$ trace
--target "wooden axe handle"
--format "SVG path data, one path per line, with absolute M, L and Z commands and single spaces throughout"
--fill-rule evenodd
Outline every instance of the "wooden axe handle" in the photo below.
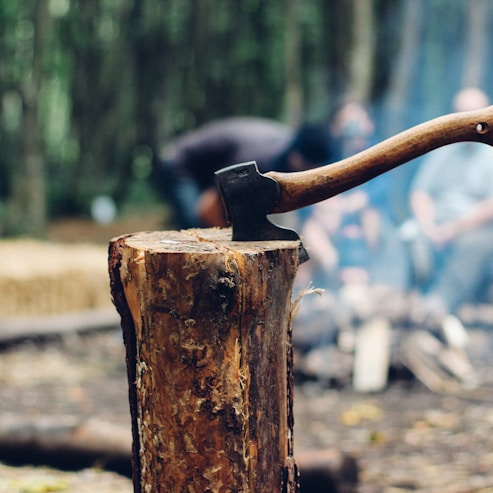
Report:
M 386 140 L 362 152 L 333 164 L 300 172 L 289 173 L 271 172 L 265 173 L 280 183 L 281 191 L 280 200 L 271 212 L 277 213 L 290 211 L 322 201 L 363 183 L 406 162 L 444 145 L 464 141 L 473 141 L 493 145 L 493 105 L 480 110 L 450 114 L 425 122 Z

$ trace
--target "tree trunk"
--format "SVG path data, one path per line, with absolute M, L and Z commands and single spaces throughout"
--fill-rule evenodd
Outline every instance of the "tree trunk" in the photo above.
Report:
M 352 36 L 350 59 L 349 87 L 347 91 L 347 97 L 353 99 L 364 102 L 370 101 L 374 69 L 375 33 L 374 10 L 374 4 L 373 0 L 352 0 L 353 15 Z
M 299 3 L 295 0 L 287 0 L 285 8 L 285 41 L 284 45 L 285 49 L 284 58 L 286 79 L 285 102 L 286 121 L 291 126 L 296 127 L 300 125 L 304 109 L 302 77 L 301 50 L 301 35 L 299 21 Z
M 470 0 L 467 7 L 467 37 L 465 54 L 464 58 L 465 64 L 462 83 L 462 87 L 475 86 L 481 87 L 485 74 L 484 67 L 488 67 L 487 60 L 487 48 L 489 43 L 484 41 L 488 39 L 489 22 L 491 9 L 491 3 L 487 0 Z
M 8 213 L 7 224 L 8 234 L 30 234 L 36 236 L 42 236 L 45 230 L 47 209 L 46 200 L 45 165 L 42 140 L 42 131 L 40 119 L 39 96 L 42 87 L 44 75 L 44 66 L 47 45 L 49 40 L 50 19 L 47 0 L 36 0 L 33 12 L 34 38 L 32 48 L 32 65 L 29 80 L 24 86 L 22 92 L 22 116 L 20 138 L 20 152 L 18 163 L 20 170 L 15 176 L 11 201 Z
M 418 53 L 421 40 L 420 27 L 423 16 L 423 0 L 406 0 L 402 6 L 399 25 L 401 25 L 398 55 L 393 65 L 389 84 L 388 95 L 386 103 L 386 116 L 382 136 L 386 138 L 394 135 L 404 130 L 408 122 L 406 118 L 409 112 L 413 80 L 413 74 L 417 71 Z M 408 202 L 401 198 L 408 195 L 408 188 L 414 172 L 413 167 L 401 167 L 393 172 L 393 185 L 389 191 L 391 207 L 396 218 L 401 222 L 409 216 Z
M 210 491 L 219 492 L 297 492 L 297 472 L 293 457 L 291 316 L 290 305 L 292 286 L 298 263 L 297 242 L 280 242 L 231 243 L 228 231 L 212 229 L 169 232 L 143 233 L 119 237 L 111 241 L 109 258 L 112 296 L 121 317 L 126 350 L 133 435 L 133 472 L 135 493 L 154 492 Z
M 421 0 L 406 0 L 403 5 L 399 24 L 401 27 L 400 31 L 399 48 L 398 55 L 393 64 L 389 84 L 387 102 L 387 115 L 383 138 L 392 136 L 402 131 L 406 128 L 406 117 L 405 113 L 409 106 L 410 102 L 409 97 L 413 74 L 416 70 L 416 66 L 420 41 L 420 25 L 422 18 L 423 5 Z

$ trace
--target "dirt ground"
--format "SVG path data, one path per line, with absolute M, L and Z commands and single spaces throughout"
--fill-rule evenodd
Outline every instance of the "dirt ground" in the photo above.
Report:
M 493 348 L 491 334 L 482 330 L 474 334 L 476 362 L 482 377 L 480 388 L 455 396 L 432 393 L 409 375 L 392 378 L 387 390 L 374 394 L 360 394 L 353 392 L 350 386 L 336 389 L 316 381 L 298 382 L 295 388 L 295 451 L 337 449 L 355 456 L 360 468 L 359 493 L 396 493 L 409 491 L 427 493 L 493 493 L 493 375 L 489 365 L 489 355 Z M 92 417 L 124 426 L 129 426 L 124 350 L 119 328 L 107 331 L 57 337 L 2 346 L 0 350 L 0 426 L 8 416 L 21 415 L 34 419 L 45 415 Z M 10 467 L 7 457 L 2 457 L 0 467 L 0 493 L 32 493 L 54 491 L 81 493 L 87 491 L 127 493 L 132 491 L 131 479 L 102 469 L 97 466 L 74 472 L 64 472 L 54 467 Z M 57 240 L 64 239 L 67 229 L 59 227 Z M 106 256 L 106 247 L 102 242 L 102 254 Z
M 386 391 L 376 394 L 355 394 L 350 388 L 332 389 L 315 382 L 299 383 L 295 389 L 295 451 L 335 448 L 355 456 L 360 466 L 360 493 L 394 493 L 410 491 L 437 493 L 493 492 L 493 394 L 487 389 L 478 389 L 467 398 L 433 394 L 416 380 L 394 380 Z M 47 415 L 92 417 L 126 426 L 129 422 L 124 354 L 119 329 L 39 342 L 26 342 L 2 348 L 0 355 L 0 418 L 21 413 L 32 418 Z M 63 491 L 71 492 L 96 491 L 102 493 L 117 491 L 123 493 L 132 491 L 131 482 L 126 478 L 92 469 L 71 473 L 53 470 L 0 466 L 0 493 Z
M 46 467 L 11 467 L 0 464 L 0 493 L 34 493 L 55 492 L 78 493 L 133 493 L 133 488 L 130 480 L 110 472 L 99 470 L 93 468 L 84 470 L 78 473 L 65 472 Z

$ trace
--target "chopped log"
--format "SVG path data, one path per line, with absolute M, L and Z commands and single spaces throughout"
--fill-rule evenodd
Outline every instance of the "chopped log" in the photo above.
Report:
M 212 491 L 221 493 L 233 491 L 291 493 L 298 491 L 297 470 L 293 455 L 293 442 L 291 314 L 290 307 L 292 287 L 298 264 L 298 241 L 231 242 L 228 230 L 198 230 L 139 233 L 113 239 L 110 244 L 109 263 L 112 297 L 121 317 L 126 352 L 133 439 L 133 477 L 135 493 L 153 492 Z
M 0 344 L 10 343 L 26 339 L 50 337 L 49 336 L 88 332 L 99 330 L 107 330 L 119 328 L 120 322 L 118 315 L 112 308 L 100 308 L 56 314 L 42 315 L 36 317 L 32 316 L 20 316 L 3 319 L 0 319 Z
M 41 415 L 3 414 L 0 420 L 0 460 L 12 464 L 35 464 L 74 470 L 97 466 L 129 476 L 131 472 L 131 433 L 129 428 L 121 424 L 116 424 L 93 417 L 87 418 L 75 415 Z M 300 485 L 302 493 L 356 493 L 359 477 L 359 463 L 353 455 L 334 449 L 316 450 L 302 450 L 296 454 L 296 462 L 300 472 Z
M 457 394 L 460 390 L 460 385 L 439 363 L 439 354 L 443 351 L 444 347 L 443 343 L 430 333 L 423 330 L 419 330 L 412 333 L 406 337 L 402 344 L 402 361 L 421 382 L 433 392 Z
M 302 493 L 355 493 L 358 491 L 359 477 L 359 465 L 357 459 L 352 455 L 336 449 L 324 449 L 320 450 L 306 450 L 296 453 L 296 460 L 300 473 L 300 484 Z
M 360 329 L 357 336 L 353 369 L 353 387 L 356 392 L 375 392 L 383 390 L 387 384 L 390 360 L 391 340 L 391 326 L 388 320 L 382 317 L 375 317 L 363 325 Z
M 3 413 L 0 420 L 0 460 L 13 464 L 33 464 L 48 465 L 64 469 L 80 469 L 97 465 L 124 474 L 128 474 L 130 470 L 130 460 L 131 438 L 129 430 L 119 425 L 103 421 L 94 417 L 87 419 L 74 415 L 49 415 L 35 416 Z

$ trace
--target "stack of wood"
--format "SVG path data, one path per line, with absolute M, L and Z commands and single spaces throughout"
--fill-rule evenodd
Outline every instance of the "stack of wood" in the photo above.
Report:
M 342 290 L 336 299 L 324 294 L 325 300 L 306 300 L 307 308 L 295 322 L 294 333 L 295 346 L 301 353 L 297 359 L 297 370 L 303 376 L 317 379 L 327 384 L 352 385 L 356 392 L 374 392 L 384 390 L 388 384 L 388 378 L 391 368 L 398 369 L 405 368 L 433 392 L 459 392 L 465 389 L 471 390 L 479 385 L 478 377 L 468 356 L 469 335 L 460 318 L 450 315 L 440 319 L 427 319 L 421 298 L 409 294 L 393 293 L 381 288 L 362 286 L 353 286 Z M 469 319 L 478 312 L 469 310 Z

